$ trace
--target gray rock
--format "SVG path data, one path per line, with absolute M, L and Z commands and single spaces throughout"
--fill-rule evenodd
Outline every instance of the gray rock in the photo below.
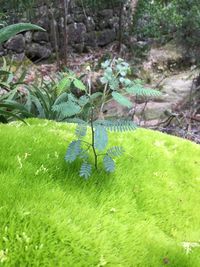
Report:
M 84 42 L 86 31 L 86 26 L 82 23 L 73 23 L 75 24 L 70 24 L 68 28 L 69 44 L 77 43 L 81 43 Z
M 50 45 L 46 46 L 44 46 L 40 44 L 36 43 L 33 43 L 29 45 L 26 48 L 26 53 L 27 57 L 31 58 L 32 59 L 45 59 L 50 57 L 52 51 L 51 50 Z
M 102 47 L 109 44 L 114 41 L 115 41 L 116 37 L 116 33 L 115 30 L 107 29 L 107 30 L 96 32 L 97 41 L 97 45 Z
M 32 32 L 31 31 L 27 31 L 24 36 L 26 44 L 27 43 L 31 43 L 32 41 Z
M 78 23 L 84 22 L 86 18 L 87 17 L 83 14 L 75 14 L 74 17 L 74 21 Z
M 75 50 L 75 52 L 79 53 L 83 53 L 84 49 L 84 43 L 80 44 L 74 44 L 73 47 Z
M 44 16 L 46 17 L 42 17 L 37 21 L 37 25 L 41 26 L 42 27 L 46 30 L 49 31 L 50 29 L 50 21 L 48 17 L 49 16 Z
M 3 45 L 0 44 L 0 56 L 4 56 L 5 55 L 5 51 Z
M 90 32 L 95 30 L 95 23 L 93 18 L 91 17 L 87 17 L 86 24 L 87 33 L 88 32 Z
M 68 14 L 67 19 L 67 24 L 70 24 L 74 22 L 74 20 L 71 14 Z
M 8 50 L 12 50 L 14 52 L 18 53 L 22 53 L 24 51 L 25 47 L 25 40 L 23 35 L 21 34 L 19 34 L 10 39 L 6 42 L 5 46 Z
M 48 42 L 49 40 L 49 36 L 47 32 L 42 32 L 38 31 L 40 32 L 34 32 L 33 37 L 33 41 L 40 43 L 43 42 Z
M 109 28 L 118 30 L 119 26 L 119 18 L 117 17 L 113 17 L 109 19 L 108 22 L 108 26 Z
M 110 24 L 108 19 L 101 19 L 98 24 L 100 30 L 105 30 L 103 29 L 109 28 Z
M 93 47 L 97 47 L 97 43 L 96 32 L 94 31 L 90 32 L 85 34 L 85 45 L 88 46 Z
M 98 16 L 104 18 L 109 18 L 113 17 L 113 10 L 111 9 L 104 9 L 106 10 L 102 10 L 98 12 Z

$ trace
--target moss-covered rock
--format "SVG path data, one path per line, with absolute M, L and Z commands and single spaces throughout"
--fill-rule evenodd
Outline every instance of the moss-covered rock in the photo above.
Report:
M 79 164 L 69 165 L 65 163 L 64 158 L 67 145 L 73 138 L 73 126 L 48 121 L 30 120 L 28 126 L 18 122 L 7 125 L 0 125 L 0 262 L 5 266 L 85 266 L 121 266 L 125 267 L 136 266 L 163 266 L 167 264 L 171 266 L 191 267 L 200 266 L 200 173 L 200 146 L 184 140 L 157 132 L 140 129 L 132 133 L 118 134 L 111 134 L 111 144 L 123 144 L 126 151 L 123 157 L 118 159 L 116 173 L 109 176 L 102 171 L 95 173 L 87 182 L 77 175 L 77 168 Z

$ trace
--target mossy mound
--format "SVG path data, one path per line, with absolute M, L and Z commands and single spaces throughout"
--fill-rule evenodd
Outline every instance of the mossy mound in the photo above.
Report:
M 121 158 L 117 159 L 117 168 L 114 174 L 108 175 L 103 172 L 95 172 L 91 178 L 86 181 L 80 178 L 77 173 L 78 164 L 68 165 L 64 160 L 67 144 L 73 139 L 73 126 L 46 121 L 30 120 L 30 127 L 18 122 L 8 125 L 0 125 L 0 266 L 26 266 L 71 267 L 114 266 L 129 267 L 134 266 L 149 267 L 165 266 L 182 267 L 187 266 L 196 267 L 200 265 L 200 146 L 190 142 L 153 131 L 140 129 L 132 133 L 118 134 L 111 134 L 111 145 L 122 144 L 127 152 Z

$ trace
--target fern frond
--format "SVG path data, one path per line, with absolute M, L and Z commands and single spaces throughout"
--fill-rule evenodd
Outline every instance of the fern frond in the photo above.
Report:
M 71 163 L 71 162 L 75 161 L 77 157 L 78 157 L 81 152 L 81 141 L 79 140 L 75 140 L 77 141 L 72 141 L 69 145 L 66 153 L 65 158 L 66 161 Z
M 106 171 L 111 173 L 112 172 L 116 171 L 115 170 L 115 163 L 111 157 L 107 155 L 106 155 L 103 160 L 103 164 Z
M 98 125 L 95 128 L 94 140 L 95 142 L 94 144 L 95 148 L 99 150 L 100 151 L 104 150 L 107 145 L 108 141 L 108 137 L 107 132 L 105 127 Z
M 64 93 L 60 94 L 56 100 L 54 104 L 54 105 L 58 105 L 62 103 L 67 101 L 68 99 L 68 95 L 65 91 Z
M 70 100 L 69 101 L 61 103 L 57 105 L 54 105 L 52 108 L 52 110 L 58 112 L 65 117 L 70 117 L 75 115 L 79 113 L 80 113 L 81 109 L 81 107 L 74 102 Z
M 118 102 L 120 105 L 125 106 L 129 108 L 130 108 L 134 105 L 128 100 L 130 99 L 128 99 L 119 93 L 114 91 L 113 93 L 112 91 L 112 96 L 114 100 Z
M 141 85 L 133 85 L 135 86 L 128 87 L 127 86 L 126 91 L 131 94 L 133 94 L 139 96 L 143 96 L 156 97 L 161 96 L 161 92 L 160 92 L 157 90 L 153 89 L 145 88 Z
M 69 118 L 66 120 L 68 123 L 79 124 L 83 125 L 87 125 L 89 124 L 85 121 L 81 119 L 77 118 Z
M 133 121 L 129 120 L 126 120 L 120 119 L 118 120 L 113 120 L 115 121 L 107 120 L 99 120 L 95 121 L 95 125 L 99 125 L 103 126 L 108 130 L 115 132 L 119 132 L 132 131 L 136 129 L 137 127 L 137 126 Z
M 90 100 L 88 96 L 85 95 L 81 96 L 78 100 L 78 104 L 82 107 L 84 107 L 89 101 Z
M 85 177 L 83 178 L 88 179 L 91 175 L 92 168 L 91 164 L 90 164 L 87 162 L 83 162 L 81 166 L 80 173 L 79 172 L 80 176 L 81 177 Z
M 111 148 L 107 150 L 107 154 L 111 157 L 117 157 L 121 156 L 124 152 L 124 151 L 123 147 L 119 146 L 115 146 L 111 147 Z
M 77 124 L 77 126 L 75 132 L 76 135 L 78 139 L 80 139 L 86 135 L 87 131 L 87 126 L 83 124 Z

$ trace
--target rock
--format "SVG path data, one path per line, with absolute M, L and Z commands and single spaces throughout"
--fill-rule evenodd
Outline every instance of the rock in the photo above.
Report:
M 70 24 L 74 22 L 73 17 L 72 19 L 72 15 L 68 14 L 67 17 L 67 24 Z
M 34 32 L 33 35 L 33 41 L 37 42 L 38 43 L 48 42 L 49 40 L 49 36 L 47 32 L 43 32 L 39 31 L 40 32 Z
M 27 43 L 31 43 L 32 41 L 32 32 L 31 31 L 27 31 L 24 36 L 26 44 Z
M 42 27 L 46 30 L 49 31 L 50 29 L 50 21 L 48 17 L 49 16 L 45 16 L 41 17 L 37 22 L 37 26 L 38 25 Z
M 5 50 L 2 44 L 0 44 L 0 56 L 4 56 L 5 54 Z
M 182 64 L 183 66 L 183 54 L 181 48 L 172 42 L 169 43 L 162 47 L 155 47 L 151 48 L 150 52 L 149 52 L 147 61 L 143 63 L 144 69 L 146 69 L 148 65 L 148 69 L 151 69 L 160 73 L 162 72 L 169 71 L 174 71 L 175 69 L 179 69 Z M 142 44 L 146 45 L 146 42 L 142 42 Z
M 49 58 L 51 54 L 51 50 L 50 45 L 46 46 L 44 46 L 40 44 L 36 43 L 33 43 L 29 45 L 26 48 L 26 56 L 31 59 L 35 60 L 40 59 L 44 59 Z
M 87 17 L 86 24 L 87 33 L 88 32 L 90 32 L 95 30 L 95 23 L 92 17 Z
M 83 14 L 75 14 L 74 17 L 74 21 L 78 23 L 82 23 L 80 22 L 84 23 L 84 22 L 86 18 L 87 17 Z
M 153 101 L 149 101 L 143 113 L 144 104 L 137 105 L 136 113 L 136 116 L 140 118 L 142 115 L 142 119 L 146 121 L 156 120 L 161 119 L 162 121 L 165 117 L 166 119 L 166 113 L 167 111 L 171 112 L 172 108 L 172 106 L 170 102 L 158 103 L 157 103 Z
M 70 24 L 68 28 L 69 44 L 77 43 L 81 43 L 84 42 L 86 31 L 86 26 L 82 23 L 73 23 L 75 24 Z
M 102 10 L 98 12 L 98 16 L 101 18 L 109 18 L 113 17 L 113 10 L 111 9 L 104 9 L 106 10 Z
M 107 29 L 107 30 L 96 32 L 97 44 L 97 45 L 102 47 L 109 44 L 109 43 L 113 42 L 116 38 L 116 34 L 115 30 Z
M 74 44 L 73 47 L 75 50 L 75 52 L 79 53 L 83 53 L 85 45 L 84 47 L 84 43 L 81 44 Z
M 109 19 L 108 22 L 108 26 L 110 29 L 114 29 L 118 30 L 119 26 L 119 18 L 117 17 L 113 17 Z
M 110 24 L 109 19 L 101 19 L 98 24 L 99 29 L 102 30 L 109 28 Z
M 85 45 L 88 46 L 93 47 L 97 47 L 97 42 L 96 33 L 97 32 L 93 31 L 89 33 L 86 33 L 85 36 Z
M 21 34 L 19 34 L 15 36 L 10 39 L 6 42 L 5 46 L 8 50 L 12 50 L 14 52 L 18 53 L 22 53 L 24 51 L 25 47 L 25 40 L 23 35 Z

